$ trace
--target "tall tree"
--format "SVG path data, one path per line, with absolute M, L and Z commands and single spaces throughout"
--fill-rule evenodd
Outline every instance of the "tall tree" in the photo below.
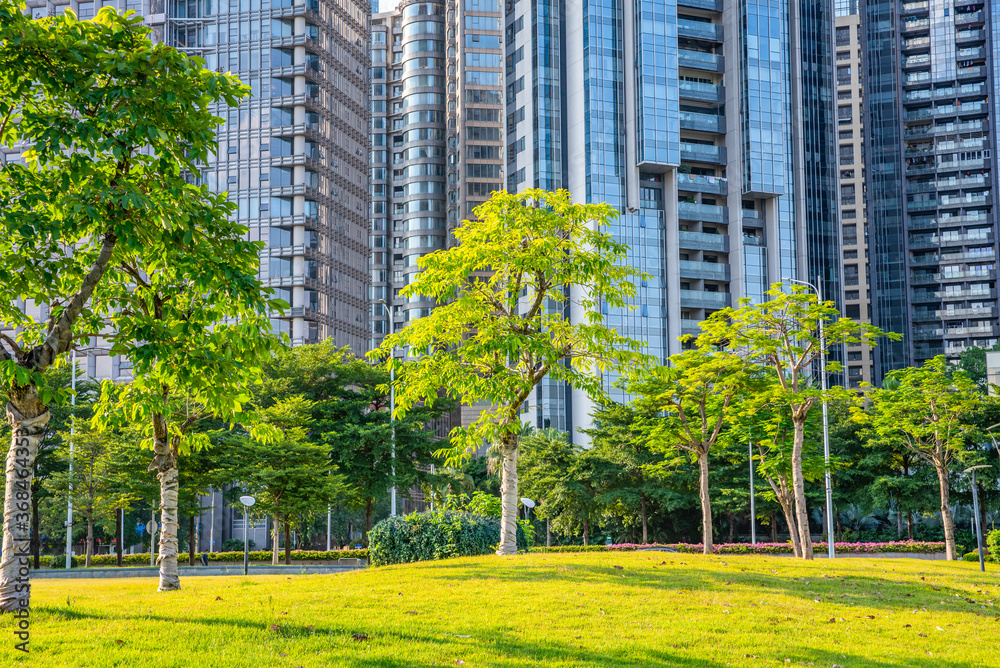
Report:
M 331 339 L 320 343 L 287 349 L 266 363 L 264 382 L 254 393 L 254 403 L 262 408 L 299 394 L 311 402 L 309 439 L 328 446 L 332 462 L 344 479 L 349 491 L 346 502 L 364 512 L 365 544 L 377 503 L 394 485 L 400 494 L 409 495 L 411 489 L 434 481 L 429 466 L 440 461 L 434 454 L 439 446 L 431 424 L 453 406 L 453 402 L 443 401 L 415 407 L 405 415 L 393 420 L 389 414 L 388 372 L 354 356 L 349 349 L 336 347 Z
M 768 367 L 776 382 L 773 396 L 763 398 L 767 403 L 780 402 L 790 409 L 793 431 L 791 459 L 792 491 L 803 558 L 812 559 L 813 554 L 803 472 L 803 453 L 806 423 L 812 409 L 833 395 L 847 402 L 844 388 L 834 386 L 824 395 L 814 369 L 833 347 L 859 343 L 875 346 L 881 336 L 899 337 L 893 334 L 886 335 L 874 326 L 839 317 L 839 311 L 833 302 L 819 302 L 813 292 L 801 285 L 792 285 L 787 293 L 782 284 L 776 282 L 768 292 L 769 300 L 756 305 L 745 299 L 739 308 L 726 308 L 712 314 L 702 326 L 705 337 L 714 342 L 725 342 L 734 349 L 746 349 L 758 363 Z M 843 368 L 836 361 L 826 363 L 827 373 L 839 373 Z M 824 328 L 824 336 L 820 337 L 820 326 Z
M 278 550 L 278 523 L 284 527 L 285 563 L 290 565 L 291 527 L 297 517 L 313 515 L 326 511 L 327 507 L 342 500 L 345 490 L 343 480 L 332 463 L 326 445 L 308 440 L 308 430 L 311 425 L 312 402 L 300 396 L 291 396 L 259 410 L 261 421 L 278 429 L 280 433 L 273 442 L 263 442 L 247 434 L 241 434 L 228 439 L 227 457 L 232 463 L 232 479 L 239 482 L 241 487 L 256 497 L 255 511 L 275 517 L 273 549 L 276 558 Z
M 498 555 L 515 554 L 518 506 L 517 459 L 522 405 L 546 375 L 581 389 L 601 404 L 605 396 L 599 372 L 623 367 L 635 358 L 642 344 L 621 335 L 606 325 L 602 310 L 626 308 L 636 293 L 632 280 L 641 274 L 626 264 L 627 246 L 616 241 L 606 230 L 618 213 L 607 204 L 573 204 L 568 191 L 549 192 L 531 188 L 515 195 L 500 191 L 474 211 L 476 218 L 465 222 L 453 231 L 459 245 L 419 259 L 420 271 L 403 291 L 405 298 L 420 294 L 438 304 L 429 316 L 413 321 L 402 331 L 388 338 L 370 355 L 396 369 L 397 410 L 402 416 L 421 403 L 435 404 L 442 395 L 471 404 L 487 406 L 469 427 L 452 429 L 448 464 L 463 460 L 485 443 L 497 445 L 502 459 L 501 480 L 502 516 Z M 392 355 L 400 347 L 412 361 L 406 364 Z
M 954 522 L 950 506 L 949 468 L 953 461 L 963 459 L 967 454 L 964 449 L 964 419 L 976 409 L 980 399 L 975 382 L 962 370 L 952 371 L 943 355 L 925 361 L 921 367 L 899 369 L 888 374 L 887 380 L 892 379 L 894 389 L 880 388 L 868 392 L 868 406 L 866 410 L 855 409 L 855 417 L 866 426 L 875 437 L 901 443 L 917 457 L 933 467 L 938 477 L 940 500 L 940 509 L 948 560 L 956 559 Z
M 637 402 L 650 417 L 646 423 L 651 447 L 672 454 L 679 450 L 689 453 L 699 466 L 699 496 L 702 515 L 702 542 L 704 555 L 713 552 L 713 532 L 709 477 L 709 455 L 721 434 L 732 405 L 747 388 L 750 370 L 746 357 L 716 347 L 707 338 L 699 340 L 694 348 L 672 356 L 668 366 L 656 367 L 640 373 L 630 389 L 640 397 Z
M 17 570 L 27 553 L 32 467 L 55 395 L 45 390 L 42 378 L 55 361 L 69 352 L 77 340 L 100 332 L 105 321 L 92 305 L 103 304 L 127 287 L 113 269 L 124 252 L 160 257 L 189 240 L 201 221 L 188 212 L 207 198 L 205 191 L 188 183 L 186 176 L 207 160 L 218 119 L 211 113 L 214 103 L 234 104 L 245 91 L 231 75 L 208 71 L 179 51 L 151 41 L 139 17 L 125 18 L 106 7 L 91 21 L 78 22 L 72 13 L 35 21 L 23 15 L 24 3 L 5 0 L 0 6 L 0 146 L 30 145 L 21 163 L 6 164 L 0 172 L 0 320 L 17 332 L 15 336 L 0 335 L 0 384 L 8 395 L 7 414 L 13 433 L 8 455 L 3 554 L 0 564 L 0 610 L 26 608 L 30 599 Z M 46 306 L 48 317 L 38 321 L 17 306 L 26 302 Z

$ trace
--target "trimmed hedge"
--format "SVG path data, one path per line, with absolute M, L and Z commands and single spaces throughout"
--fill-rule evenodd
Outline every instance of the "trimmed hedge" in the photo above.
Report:
M 482 516 L 464 512 L 448 511 L 436 511 L 388 518 L 377 523 L 369 533 L 369 554 L 372 565 L 376 566 L 464 556 L 474 556 L 488 554 L 496 550 L 500 533 L 500 518 Z M 517 543 L 519 549 L 526 549 L 527 544 L 522 527 L 517 525 Z
M 945 551 L 944 542 L 904 541 L 893 541 L 880 543 L 834 543 L 838 553 L 871 554 L 890 552 L 927 554 Z M 588 546 L 566 546 L 534 548 L 533 551 L 546 552 L 622 551 L 632 551 L 643 548 L 664 547 L 680 553 L 701 554 L 703 548 L 702 544 L 689 544 L 685 543 L 663 544 L 656 543 L 643 545 L 627 543 L 608 546 L 604 545 Z M 755 545 L 747 543 L 726 544 L 713 544 L 713 554 L 757 554 L 762 555 L 793 554 L 792 543 L 759 543 Z M 827 546 L 826 542 L 813 542 L 815 552 L 825 552 Z M 1000 542 L 1000 529 L 997 533 L 997 541 Z
M 368 551 L 364 549 L 359 550 L 323 551 L 293 550 L 290 554 L 292 561 L 329 561 L 341 558 L 354 558 L 367 559 Z M 205 553 L 209 562 L 242 562 L 244 556 L 242 551 Z M 150 566 L 150 553 L 139 553 L 137 554 L 122 554 L 122 566 Z M 40 565 L 55 568 L 64 568 L 65 560 L 64 554 L 54 556 L 45 556 L 40 559 Z M 110 555 L 94 555 L 91 561 L 93 566 L 117 566 L 116 554 Z M 249 552 L 250 560 L 256 562 L 270 562 L 273 554 L 269 549 Z M 83 566 L 86 558 L 73 556 L 72 567 Z M 187 563 L 188 553 L 184 552 L 178 555 L 178 561 L 182 564 Z M 284 552 L 279 551 L 279 562 L 283 564 Z M 201 553 L 196 553 L 196 564 L 200 558 Z

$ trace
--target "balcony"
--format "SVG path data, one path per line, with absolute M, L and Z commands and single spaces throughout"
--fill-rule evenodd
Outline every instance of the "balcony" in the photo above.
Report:
M 682 334 L 700 335 L 702 332 L 699 325 L 701 321 L 692 319 L 681 319 L 681 326 Z
M 682 37 L 717 42 L 723 42 L 723 29 L 721 25 L 687 19 L 679 19 L 677 21 L 677 31 L 678 37 Z
M 680 292 L 681 307 L 692 308 L 719 309 L 727 307 L 731 305 L 731 293 L 701 291 L 695 290 L 687 290 L 681 289 Z
M 924 211 L 936 209 L 939 203 L 935 200 L 931 199 L 932 200 L 918 200 L 906 202 L 906 209 L 911 212 L 916 211 Z
M 931 57 L 930 54 L 917 54 L 909 56 L 904 59 L 902 64 L 904 69 L 919 66 L 930 66 Z
M 682 48 L 678 50 L 678 66 L 684 68 L 698 69 L 716 72 L 723 72 L 725 68 L 723 56 L 704 52 L 690 50 Z
M 973 327 L 954 327 L 948 328 L 943 332 L 943 336 L 948 337 L 986 336 L 995 336 L 1000 328 L 993 326 L 977 326 Z
M 985 31 L 980 29 L 974 29 L 970 30 L 961 30 L 956 33 L 956 45 L 966 44 L 974 42 L 981 42 L 985 40 Z
M 726 164 L 726 151 L 725 147 L 691 143 L 685 142 L 680 143 L 681 160 L 685 162 L 702 162 L 722 165 Z
M 954 17 L 954 22 L 956 26 L 976 24 L 984 24 L 984 14 L 982 10 L 978 11 L 965 13 L 957 13 Z
M 922 327 L 913 329 L 913 339 L 922 341 L 929 340 L 940 339 L 943 334 L 943 329 L 939 327 Z
M 914 303 L 939 302 L 940 300 L 939 294 L 937 291 L 923 290 L 915 290 L 911 292 L 911 301 Z
M 912 19 L 904 21 L 902 25 L 902 31 L 904 34 L 928 29 L 930 24 L 929 19 L 925 18 L 920 19 Z M 956 24 L 957 22 L 957 16 L 956 18 Z
M 922 120 L 929 120 L 934 118 L 934 111 L 931 107 L 914 110 L 909 110 L 904 115 L 904 122 L 908 122 Z
M 678 0 L 677 4 L 680 7 L 687 7 L 706 10 L 709 11 L 722 12 L 723 8 L 721 0 Z
M 704 262 L 700 261 L 679 260 L 679 271 L 681 278 L 690 279 L 700 279 L 716 281 L 724 281 L 728 282 L 731 278 L 730 268 L 728 264 Z
M 704 83 L 681 80 L 679 83 L 679 93 L 681 99 L 686 99 L 710 102 L 724 102 L 724 89 L 722 86 Z
M 723 177 L 719 177 L 680 173 L 678 176 L 678 190 L 723 195 L 727 193 L 728 186 L 727 179 Z
M 724 132 L 724 117 L 719 115 L 684 111 L 680 111 L 680 129 L 687 130 L 705 132 L 720 133 Z
M 984 66 L 966 66 L 957 68 L 957 77 L 960 81 L 969 79 L 984 78 L 987 74 L 987 68 Z
M 699 250 L 728 253 L 730 249 L 729 239 L 728 235 L 685 231 L 679 231 L 679 247 L 683 249 L 694 250 Z
M 925 36 L 903 39 L 902 46 L 903 51 L 906 51 L 930 47 L 930 38 Z
M 921 85 L 930 82 L 931 78 L 931 72 L 921 71 L 907 73 L 903 82 L 904 86 L 911 85 Z
M 996 271 L 992 270 L 988 270 L 984 271 L 980 270 L 970 271 L 961 271 L 945 273 L 938 273 L 930 274 L 935 281 L 975 280 L 983 281 L 996 279 Z
M 961 308 L 943 309 L 934 311 L 935 317 L 944 319 L 971 318 L 979 318 L 992 317 L 996 310 L 992 307 L 978 307 L 976 308 Z
M 727 207 L 723 206 L 700 204 L 689 202 L 680 202 L 678 205 L 678 215 L 681 220 L 723 223 L 727 222 Z
M 904 3 L 900 15 L 905 16 L 927 12 L 929 8 L 929 2 L 926 0 Z

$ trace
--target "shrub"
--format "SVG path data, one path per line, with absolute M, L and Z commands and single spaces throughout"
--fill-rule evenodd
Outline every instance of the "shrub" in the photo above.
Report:
M 336 560 L 340 558 L 355 558 L 366 559 L 368 555 L 368 550 L 320 551 L 293 550 L 290 554 L 292 561 L 325 561 Z M 226 552 L 205 553 L 209 562 L 243 562 L 243 550 Z M 136 554 L 123 554 L 122 566 L 150 566 L 150 553 L 138 553 Z M 94 555 L 92 559 L 92 566 L 117 566 L 116 554 L 109 555 Z M 46 556 L 40 560 L 41 565 L 47 565 L 53 568 L 64 568 L 64 555 L 54 557 Z M 258 562 L 271 562 L 272 552 L 264 550 L 250 552 L 249 556 L 251 561 Z M 182 565 L 186 563 L 188 552 L 178 554 L 178 560 Z M 85 562 L 83 558 L 73 557 L 73 567 L 77 567 Z M 196 553 L 196 562 L 200 559 L 201 553 Z M 280 557 L 283 563 L 283 552 Z
M 1000 563 L 1000 529 L 994 529 L 988 533 L 986 537 L 988 560 L 993 563 Z
M 41 557 L 39 561 L 41 566 L 48 566 L 55 569 L 61 569 L 65 568 L 65 555 L 46 556 Z M 71 568 L 76 568 L 80 565 L 76 555 L 71 558 Z
M 977 549 L 977 551 L 969 552 L 963 555 L 963 560 L 969 562 L 978 562 L 979 558 L 979 554 Z
M 244 541 L 241 539 L 229 539 L 222 542 L 221 552 L 238 552 L 242 553 L 244 549 Z M 249 550 L 254 551 L 255 543 L 252 539 L 248 539 Z
M 494 551 L 498 543 L 501 523 L 499 518 L 481 516 L 463 512 L 447 511 L 438 511 L 388 518 L 375 525 L 369 533 L 369 552 L 371 563 L 376 566 L 464 556 L 484 555 Z M 517 527 L 517 543 L 520 550 L 527 546 L 522 526 Z
M 877 543 L 835 543 L 836 550 L 841 553 L 865 554 L 890 552 L 909 553 L 930 553 L 943 552 L 945 548 L 943 542 L 897 541 Z M 565 546 L 534 549 L 541 552 L 624 551 L 633 551 L 642 548 L 662 547 L 671 549 L 677 552 L 700 554 L 703 548 L 702 544 L 689 544 L 685 543 L 665 544 L 654 543 L 645 545 L 626 543 L 608 546 L 600 545 L 586 547 L 580 546 Z M 713 545 L 713 554 L 725 554 L 729 555 L 746 554 L 771 555 L 794 553 L 790 542 L 788 543 L 763 543 L 751 544 L 747 543 L 717 544 Z M 814 552 L 826 552 L 826 542 L 814 542 Z M 1000 544 L 1000 531 L 997 531 L 997 540 Z

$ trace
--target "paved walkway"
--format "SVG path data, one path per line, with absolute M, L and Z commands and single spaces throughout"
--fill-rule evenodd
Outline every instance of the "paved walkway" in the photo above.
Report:
M 158 567 L 116 567 L 98 568 L 48 569 L 32 570 L 31 579 L 94 578 L 157 577 L 159 573 Z M 361 569 L 367 566 L 341 565 L 278 565 L 251 563 L 249 567 L 249 575 L 273 575 L 342 573 Z M 199 576 L 230 576 L 243 574 L 243 565 L 179 566 L 180 577 Z

